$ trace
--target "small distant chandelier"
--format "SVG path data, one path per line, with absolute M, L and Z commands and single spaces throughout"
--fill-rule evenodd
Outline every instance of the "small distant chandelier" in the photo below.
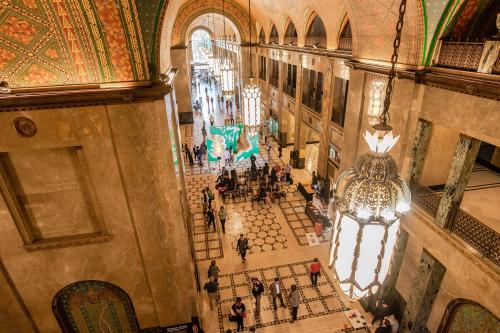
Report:
M 234 79 L 235 75 L 234 71 L 234 67 L 231 60 L 227 54 L 226 36 L 225 23 L 225 1 L 223 0 L 223 13 L 224 35 L 224 48 L 223 59 L 221 65 L 221 73 L 222 93 L 225 98 L 230 98 L 234 95 L 235 85 Z
M 397 143 L 399 136 L 394 138 L 389 121 L 389 111 L 396 69 L 400 39 L 406 5 L 406 0 L 402 0 L 391 66 L 382 113 L 377 124 L 372 127 L 376 130 L 373 135 L 367 131 L 364 136 L 371 152 L 359 157 L 354 167 L 341 174 L 334 185 L 334 200 L 336 208 L 333 234 L 330 251 L 330 267 L 334 267 L 342 291 L 352 299 L 359 299 L 377 293 L 386 278 L 397 237 L 401 218 L 410 209 L 411 195 L 407 185 L 397 172 L 397 165 L 388 152 Z
M 248 127 L 253 127 L 255 128 L 261 125 L 261 90 L 259 86 L 254 83 L 253 73 L 252 58 L 252 37 L 251 12 L 250 0 L 248 0 L 248 9 L 249 17 L 248 17 L 250 36 L 250 53 L 249 57 L 250 73 L 249 82 L 243 89 L 242 95 L 243 97 L 244 125 Z

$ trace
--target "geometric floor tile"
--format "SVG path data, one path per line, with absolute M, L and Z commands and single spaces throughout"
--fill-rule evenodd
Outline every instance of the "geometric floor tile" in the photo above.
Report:
M 317 286 L 312 286 L 310 281 L 309 272 L 310 261 L 303 261 L 290 264 L 221 275 L 219 280 L 220 300 L 218 304 L 218 311 L 220 332 L 224 333 L 227 329 L 235 330 L 236 324 L 229 321 L 228 316 L 236 297 L 241 297 L 246 307 L 247 317 L 244 323 L 246 328 L 254 324 L 257 328 L 277 325 L 290 321 L 291 317 L 289 308 L 288 295 L 292 284 L 297 284 L 300 295 L 300 303 L 297 320 L 317 317 L 348 310 L 348 306 L 345 305 L 339 296 L 332 282 L 324 270 L 318 280 Z M 276 276 L 282 280 L 284 287 L 283 293 L 286 309 L 280 308 L 278 299 L 278 310 L 274 311 L 272 304 L 272 296 L 268 288 Z M 250 279 L 257 276 L 264 285 L 264 292 L 261 299 L 261 316 L 254 316 L 254 299 L 251 295 Z

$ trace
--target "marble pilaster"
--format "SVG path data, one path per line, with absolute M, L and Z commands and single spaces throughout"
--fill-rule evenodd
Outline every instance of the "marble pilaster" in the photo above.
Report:
M 405 307 L 404 313 L 399 332 L 406 333 L 419 333 L 425 331 L 427 322 L 432 309 L 432 305 L 438 293 L 447 268 L 424 250 L 421 257 L 417 276 L 414 280 L 410 296 Z
M 305 166 L 306 142 L 306 138 L 304 134 L 303 123 L 302 92 L 303 71 L 302 56 L 301 54 L 299 57 L 299 62 L 297 68 L 296 93 L 295 103 L 295 107 L 294 111 L 295 115 L 294 143 L 294 147 L 298 152 L 298 161 L 297 168 L 304 168 Z
M 278 93 L 277 99 L 278 103 L 277 104 L 279 124 L 278 129 L 279 127 L 279 143 L 284 147 L 286 147 L 287 143 L 288 114 L 283 108 L 283 93 L 282 89 L 283 85 L 283 72 L 285 64 L 282 61 L 280 52 L 278 63 L 278 70 L 279 74 L 278 85 L 277 89 Z
M 451 220 L 453 219 L 456 212 L 459 207 L 465 191 L 466 186 L 472 171 L 476 157 L 478 153 L 481 141 L 464 135 L 461 135 L 457 144 L 448 177 L 440 202 L 436 216 L 435 223 L 441 227 L 446 227 Z
M 333 91 L 333 87 L 332 83 L 334 75 L 333 74 L 333 59 L 328 61 L 328 62 L 324 79 L 324 88 L 322 106 L 320 131 L 319 135 L 320 139 L 319 141 L 317 174 L 325 179 L 328 179 L 328 162 L 330 138 L 330 125 L 332 114 L 332 106 L 331 106 Z
M 172 67 L 176 68 L 178 72 L 176 77 L 175 84 L 179 114 L 179 121 L 182 123 L 192 123 L 193 121 L 191 86 L 191 79 L 189 55 L 188 54 L 191 48 L 182 48 L 171 49 L 171 55 Z
M 421 119 L 419 119 L 413 143 L 410 152 L 410 160 L 408 170 L 408 175 L 409 183 L 418 182 L 420 176 L 422 172 L 426 154 L 429 141 L 432 130 L 432 125 L 431 123 Z

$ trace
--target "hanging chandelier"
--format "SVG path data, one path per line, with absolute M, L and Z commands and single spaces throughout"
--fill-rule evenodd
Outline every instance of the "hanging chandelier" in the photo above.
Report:
M 252 54 L 252 37 L 251 12 L 250 0 L 248 2 L 248 9 L 249 17 L 248 17 L 250 36 L 249 62 L 250 68 L 250 73 L 249 82 L 243 89 L 242 95 L 243 97 L 244 121 L 244 125 L 248 127 L 253 127 L 255 128 L 261 125 L 261 90 L 259 86 L 254 83 L 253 73 Z
M 227 98 L 231 98 L 234 94 L 234 85 L 235 87 L 234 76 L 235 76 L 234 69 L 232 62 L 227 53 L 227 45 L 226 41 L 227 37 L 226 35 L 225 16 L 225 0 L 223 0 L 223 22 L 224 44 L 223 57 L 221 65 L 221 78 L 222 92 L 223 96 Z
M 401 218 L 410 209 L 411 195 L 408 186 L 398 174 L 396 162 L 388 153 L 397 142 L 399 137 L 394 137 L 389 122 L 389 110 L 392 94 L 402 28 L 406 6 L 406 0 L 401 1 L 393 53 L 383 110 L 378 123 L 372 127 L 376 130 L 372 135 L 367 131 L 364 136 L 371 151 L 359 157 L 354 168 L 349 169 L 340 175 L 334 186 L 335 217 L 333 235 L 331 243 L 329 265 L 335 269 L 335 274 L 344 293 L 352 299 L 359 299 L 377 293 L 386 278 L 397 237 Z

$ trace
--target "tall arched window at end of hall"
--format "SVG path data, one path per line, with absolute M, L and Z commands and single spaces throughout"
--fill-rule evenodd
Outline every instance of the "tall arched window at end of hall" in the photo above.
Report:
M 277 29 L 275 25 L 273 24 L 270 34 L 269 41 L 270 44 L 279 44 L 279 37 Z
M 497 27 L 498 15 L 500 15 L 500 1 L 496 0 L 481 0 L 479 1 L 465 1 L 455 13 L 443 34 L 440 43 L 437 47 L 437 55 L 434 61 L 434 65 L 453 69 L 491 74 L 500 74 L 500 57 L 498 43 L 500 43 L 500 32 Z
M 297 36 L 297 31 L 293 22 L 289 19 L 288 21 L 284 39 L 284 44 L 287 45 L 293 46 L 297 46 L 297 40 L 298 34 Z
M 338 48 L 339 50 L 350 51 L 352 50 L 352 33 L 351 26 L 349 20 L 350 19 L 345 19 L 339 38 Z
M 311 22 L 308 29 L 305 42 L 305 46 L 307 47 L 322 48 L 326 48 L 327 42 L 327 36 L 325 27 L 323 22 L 318 15 L 314 15 L 314 17 Z
M 259 38 L 258 40 L 260 44 L 265 44 L 266 41 L 264 29 L 262 27 L 259 34 Z

